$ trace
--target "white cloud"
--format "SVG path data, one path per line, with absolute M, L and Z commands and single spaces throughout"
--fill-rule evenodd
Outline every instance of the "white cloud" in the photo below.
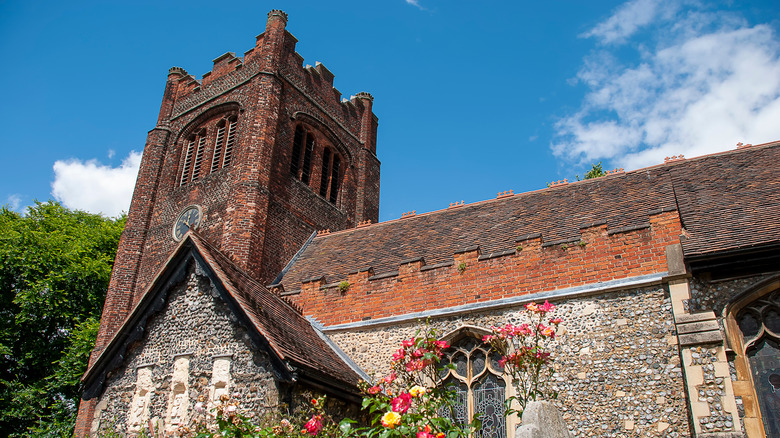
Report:
M 101 213 L 107 216 L 116 216 L 128 210 L 139 168 L 142 153 L 131 151 L 127 158 L 126 157 L 118 168 L 100 164 L 96 160 L 82 161 L 77 159 L 61 160 L 56 161 L 53 167 L 55 176 L 52 186 L 52 195 L 66 207 L 96 213 Z
M 614 14 L 608 19 L 582 35 L 584 37 L 595 37 L 605 44 L 622 42 L 642 27 L 648 24 L 656 17 L 659 12 L 660 0 L 632 0 L 618 7 Z M 668 8 L 673 4 L 669 1 L 664 7 Z
M 422 10 L 424 10 L 424 8 L 419 4 L 419 0 L 405 0 L 407 4 L 412 5 Z
M 615 52 L 602 50 L 589 55 L 578 75 L 578 81 L 588 87 L 586 96 L 577 112 L 556 123 L 556 137 L 551 146 L 555 154 L 570 161 L 585 163 L 606 159 L 621 167 L 634 168 L 661 163 L 666 156 L 683 154 L 691 157 L 731 148 L 739 141 L 756 144 L 780 139 L 780 49 L 780 40 L 768 25 L 750 26 L 732 15 L 727 17 L 695 11 L 681 11 L 678 17 L 660 18 L 650 26 L 658 42 L 654 50 L 640 44 L 636 62 L 630 65 L 620 61 Z M 605 22 L 611 22 L 617 14 Z
M 22 202 L 22 197 L 18 194 L 10 194 L 12 195 L 8 195 L 5 204 L 10 210 L 18 212 Z

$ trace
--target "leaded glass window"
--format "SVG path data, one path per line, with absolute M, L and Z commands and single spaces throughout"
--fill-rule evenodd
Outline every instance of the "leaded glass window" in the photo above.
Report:
M 750 365 L 754 386 L 758 397 L 761 414 L 767 436 L 780 437 L 780 291 L 776 291 L 758 299 L 740 311 L 736 319 L 743 336 L 745 351 Z
M 502 371 L 498 365 L 498 357 L 495 353 L 490 354 L 489 349 L 470 336 L 466 336 L 452 343 L 447 355 L 447 359 L 455 368 L 441 372 L 442 384 L 455 390 L 457 397 L 451 413 L 444 413 L 458 423 L 463 424 L 477 413 L 481 414 L 480 419 L 482 423 L 481 429 L 474 434 L 473 438 L 507 438 L 507 427 L 504 402 L 507 396 L 507 384 Z

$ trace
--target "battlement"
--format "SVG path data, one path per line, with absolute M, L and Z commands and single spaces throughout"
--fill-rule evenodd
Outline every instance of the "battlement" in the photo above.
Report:
M 375 125 L 377 119 L 371 112 L 373 98 L 369 93 L 361 92 L 342 100 L 342 94 L 334 85 L 335 76 L 322 62 L 315 62 L 314 66 L 304 64 L 304 59 L 295 49 L 298 39 L 285 29 L 288 18 L 284 11 L 274 10 L 269 12 L 265 31 L 256 37 L 255 46 L 243 53 L 243 57 L 236 57 L 235 52 L 227 52 L 214 59 L 212 70 L 203 74 L 200 79 L 177 67 L 172 68 L 170 72 L 177 76 L 177 85 L 173 98 L 171 119 L 175 119 L 181 115 L 253 81 L 257 77 L 263 75 L 276 77 L 286 82 L 295 90 L 303 94 L 325 114 L 325 119 L 330 119 L 349 131 L 364 143 L 368 135 L 360 135 L 360 131 L 372 129 L 371 124 Z M 364 119 L 363 114 L 367 111 L 372 114 L 368 124 Z M 370 149 L 375 153 L 375 146 L 372 141 Z
M 537 293 L 554 284 L 558 288 L 569 288 L 603 281 L 624 279 L 654 274 L 663 276 L 667 271 L 667 261 L 663 256 L 666 246 L 678 243 L 681 229 L 677 210 L 660 209 L 649 214 L 647 224 L 611 229 L 604 220 L 581 225 L 579 235 L 567 239 L 545 240 L 543 232 L 523 235 L 507 242 L 507 248 L 483 254 L 481 246 L 475 245 L 458 249 L 451 254 L 451 260 L 428 265 L 423 257 L 415 257 L 399 262 L 397 268 L 386 272 L 376 272 L 373 266 L 365 266 L 348 273 L 346 277 L 323 275 L 302 279 L 299 290 L 289 290 L 281 294 L 301 306 L 305 315 L 312 316 L 327 326 L 394 316 L 416 311 L 503 299 Z M 345 281 L 350 285 L 346 293 L 338 286 Z

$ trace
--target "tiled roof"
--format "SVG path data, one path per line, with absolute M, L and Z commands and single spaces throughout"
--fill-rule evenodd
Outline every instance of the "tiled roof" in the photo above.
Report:
M 754 146 L 670 165 L 683 225 L 691 236 L 682 242 L 686 257 L 713 255 L 722 251 L 748 248 L 763 245 L 780 243 L 780 141 L 762 146 Z
M 85 396 L 89 398 L 98 395 L 108 372 L 120 365 L 128 348 L 144 331 L 137 326 L 143 327 L 151 315 L 161 310 L 163 301 L 156 298 L 168 287 L 172 273 L 177 271 L 178 266 L 198 254 L 206 264 L 205 269 L 215 274 L 217 278 L 213 280 L 221 284 L 262 338 L 268 344 L 276 358 L 298 368 L 301 375 L 336 390 L 356 394 L 360 376 L 320 336 L 310 322 L 281 297 L 275 295 L 259 284 L 217 249 L 193 232 L 189 232 L 157 275 L 134 309 L 97 359 L 84 375 Z
M 302 366 L 315 371 L 319 375 L 328 377 L 355 386 L 360 378 L 315 331 L 310 322 L 288 303 L 258 283 L 217 249 L 194 233 L 190 233 L 190 237 L 212 269 L 219 270 L 218 274 L 233 297 L 250 319 L 255 327 L 264 337 L 282 360 L 290 361 L 293 365 Z
M 286 291 L 296 291 L 306 279 L 323 276 L 330 282 L 344 280 L 348 273 L 373 267 L 375 275 L 396 271 L 401 261 L 423 257 L 427 265 L 452 261 L 453 253 L 478 244 L 484 254 L 516 248 L 516 238 L 541 232 L 543 243 L 579 237 L 579 228 L 595 223 L 606 223 L 608 230 L 647 224 L 651 213 L 678 209 L 689 236 L 683 242 L 685 256 L 697 256 L 725 250 L 780 242 L 780 142 L 691 159 L 675 161 L 652 167 L 500 198 L 333 233 L 316 237 L 298 256 L 281 281 Z

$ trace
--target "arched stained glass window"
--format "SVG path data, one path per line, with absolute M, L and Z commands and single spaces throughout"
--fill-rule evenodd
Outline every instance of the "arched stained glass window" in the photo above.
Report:
M 740 310 L 737 315 L 736 320 L 742 335 L 744 348 L 749 364 L 766 434 L 771 437 L 780 436 L 780 289 L 757 299 Z
M 507 426 L 504 403 L 507 397 L 507 383 L 498 362 L 499 357 L 494 353 L 490 354 L 487 346 L 482 345 L 478 340 L 471 336 L 465 336 L 453 342 L 447 353 L 447 360 L 454 365 L 454 369 L 442 371 L 442 384 L 455 390 L 457 395 L 456 402 L 451 413 L 441 413 L 448 416 L 458 423 L 463 424 L 477 413 L 481 414 L 480 419 L 482 423 L 481 429 L 474 434 L 473 438 L 507 438 Z

